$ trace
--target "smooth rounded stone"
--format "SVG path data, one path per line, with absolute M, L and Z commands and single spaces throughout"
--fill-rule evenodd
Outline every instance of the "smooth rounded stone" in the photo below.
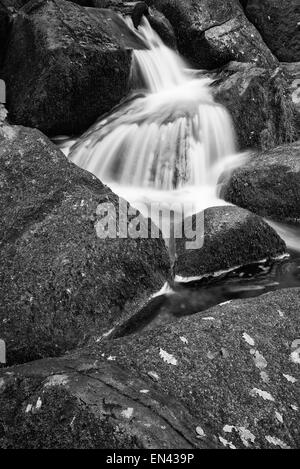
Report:
M 144 44 L 125 23 L 116 12 L 92 8 L 85 8 L 68 1 L 61 0 L 49 1 L 36 0 L 28 3 L 15 16 L 10 36 L 1 78 L 5 79 L 7 84 L 8 106 L 10 122 L 38 128 L 49 135 L 76 134 L 87 128 L 102 114 L 112 109 L 129 92 L 132 48 L 143 48 Z
M 250 155 L 248 161 L 241 167 L 233 171 L 231 175 L 224 174 L 220 180 L 222 184 L 220 195 L 225 200 L 239 206 L 247 209 L 254 213 L 274 220 L 295 223 L 300 223 L 300 141 L 288 145 L 280 146 L 274 149 L 261 153 L 254 153 Z
M 267 149 L 283 143 L 293 141 L 296 137 L 296 128 L 295 111 L 288 82 L 285 75 L 280 68 L 272 71 L 256 67 L 255 65 L 233 62 L 211 76 L 217 81 L 213 84 L 215 99 L 226 107 L 232 116 L 237 136 L 237 142 L 240 149 L 251 148 Z
M 132 369 L 118 367 L 111 356 L 90 359 L 76 355 L 57 359 L 46 359 L 15 367 L 0 370 L 0 403 L 1 407 L 0 420 L 0 449 L 111 449 L 115 450 L 122 449 L 190 449 L 197 448 L 204 449 L 218 447 L 218 443 L 210 441 L 208 436 L 200 438 L 196 430 L 198 422 L 182 403 L 162 391 L 150 376 L 142 377 Z
M 179 51 L 195 66 L 202 68 L 211 69 L 222 66 L 233 60 L 244 62 L 252 62 L 259 66 L 274 68 L 278 62 L 266 45 L 255 27 L 248 21 L 238 0 L 226 0 L 221 2 L 217 0 L 180 0 L 176 1 L 170 0 L 145 0 L 148 5 L 154 6 L 163 13 L 173 26 L 177 38 Z
M 291 94 L 293 103 L 295 107 L 296 113 L 296 118 L 297 134 L 300 139 L 300 62 L 295 62 L 293 63 L 281 63 L 281 66 L 286 73 L 287 80 L 289 84 Z
M 115 363 L 124 368 L 138 371 L 142 377 L 152 376 L 158 389 L 181 402 L 192 414 L 201 430 L 212 439 L 218 439 L 222 447 L 271 449 L 280 448 L 298 448 L 300 441 L 299 429 L 300 417 L 299 369 L 300 359 L 300 288 L 293 288 L 269 293 L 253 299 L 232 301 L 201 313 L 182 319 L 165 327 L 113 341 L 98 344 L 86 352 L 86 357 L 98 359 L 104 354 L 103 360 L 109 356 L 115 357 Z
M 278 0 L 248 0 L 246 7 L 246 14 L 248 18 L 260 32 L 265 42 L 273 53 L 280 61 L 293 62 L 300 61 L 300 5 L 299 0 L 290 0 L 286 1 Z
M 271 227 L 259 217 L 245 210 L 232 206 L 209 207 L 205 212 L 184 221 L 184 233 L 190 226 L 195 233 L 193 240 L 198 247 L 191 249 L 187 243 L 193 238 L 189 234 L 186 238 L 176 239 L 176 254 L 175 273 L 181 277 L 196 277 L 229 269 L 269 258 L 280 256 L 287 250 L 284 242 Z
M 140 222 L 145 228 L 147 238 L 124 237 L 123 222 L 119 221 L 118 213 L 125 218 L 129 206 L 92 175 L 74 165 L 39 131 L 16 126 L 5 126 L 0 128 L 0 214 L 1 218 L 0 237 L 0 337 L 6 344 L 8 364 L 19 363 L 49 356 L 57 356 L 77 346 L 87 343 L 90 337 L 99 337 L 113 328 L 115 324 L 139 309 L 150 296 L 160 290 L 169 277 L 170 266 L 168 254 L 163 239 L 150 239 L 151 224 L 141 217 Z M 115 238 L 105 239 L 100 232 L 101 226 L 106 224 L 101 213 L 101 204 L 111 204 L 102 208 L 110 210 L 109 219 L 117 229 Z M 136 219 L 133 213 L 125 219 L 125 235 Z M 114 208 L 116 212 L 117 226 L 114 222 Z

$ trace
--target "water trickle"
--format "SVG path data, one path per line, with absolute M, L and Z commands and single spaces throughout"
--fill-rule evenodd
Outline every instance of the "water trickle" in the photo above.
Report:
M 234 131 L 230 116 L 224 107 L 214 102 L 210 88 L 211 81 L 205 78 L 193 79 L 187 70 L 187 66 L 180 56 L 163 44 L 160 38 L 151 27 L 145 17 L 137 31 L 129 18 L 126 22 L 144 44 L 146 49 L 133 51 L 132 82 L 133 94 L 106 116 L 95 123 L 69 150 L 69 157 L 74 163 L 96 175 L 100 180 L 110 185 L 115 192 L 126 198 L 132 203 L 137 196 L 138 188 L 142 188 L 148 199 L 161 199 L 161 190 L 176 198 L 181 189 L 194 188 L 215 187 L 220 173 L 225 169 L 235 153 L 235 142 Z M 135 188 L 135 194 L 130 193 L 130 189 Z M 210 192 L 216 200 L 214 192 L 210 188 Z M 211 204 L 206 201 L 204 208 Z M 153 190 L 160 194 L 153 195 Z

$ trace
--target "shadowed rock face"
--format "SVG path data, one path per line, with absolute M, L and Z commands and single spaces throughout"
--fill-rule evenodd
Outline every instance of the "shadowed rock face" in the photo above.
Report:
M 237 135 L 239 149 L 252 148 L 267 149 L 283 143 L 293 141 L 296 137 L 296 130 L 295 111 L 291 95 L 290 88 L 285 76 L 279 68 L 275 71 L 259 68 L 252 64 L 245 64 L 233 62 L 212 76 L 217 81 L 213 84 L 215 100 L 227 107 L 231 114 Z
M 101 217 L 97 209 L 100 203 L 110 203 L 119 211 L 119 198 L 93 176 L 71 164 L 61 152 L 38 131 L 19 127 L 4 126 L 1 130 L 0 163 L 0 208 L 1 214 L 0 251 L 0 336 L 6 343 L 8 363 L 19 363 L 47 356 L 55 356 L 86 342 L 92 336 L 98 336 L 108 331 L 124 316 L 132 314 L 151 295 L 161 288 L 169 275 L 169 258 L 163 241 L 159 239 L 100 239 L 95 231 Z M 121 213 L 125 215 L 127 207 L 126 201 L 120 209 Z
M 272 228 L 269 227 L 263 220 L 247 211 L 239 209 L 238 207 L 226 206 L 222 207 L 215 207 L 207 209 L 204 213 L 204 219 L 202 223 L 198 223 L 198 237 L 202 236 L 204 226 L 204 241 L 202 247 L 197 249 L 186 249 L 185 239 L 176 239 L 176 252 L 177 256 L 175 268 L 176 274 L 182 277 L 192 277 L 227 269 L 283 254 L 285 251 L 285 244 Z M 196 229 L 196 218 L 194 215 L 191 222 L 194 231 Z
M 59 359 L 49 359 L 3 370 L 0 374 L 0 448 L 90 447 L 115 448 L 204 448 L 219 447 L 254 448 L 299 447 L 299 342 L 300 326 L 299 319 L 300 289 L 292 289 L 271 293 L 248 301 L 239 300 L 181 320 L 162 328 L 143 334 L 108 342 L 102 342 Z
M 147 0 L 146 4 L 153 5 L 166 16 L 174 28 L 178 43 L 179 51 L 194 64 L 199 67 L 210 69 L 222 66 L 230 61 L 235 60 L 243 62 L 254 62 L 257 66 L 270 67 L 276 66 L 277 61 L 265 44 L 257 30 L 246 18 L 241 6 L 237 0 L 227 0 L 222 2 L 215 0 L 179 0 L 175 2 L 171 0 Z
M 299 223 L 300 219 L 300 141 L 290 145 L 281 146 L 266 152 L 253 154 L 245 165 L 235 170 L 228 178 L 224 177 L 221 193 L 222 198 L 234 204 L 247 209 L 261 216 L 270 218 L 277 221 L 294 222 Z
M 248 0 L 246 8 L 246 14 L 249 19 L 260 32 L 265 42 L 273 53 L 280 61 L 293 62 L 300 61 L 300 5 L 298 0 L 290 0 L 286 1 L 276 0 Z
M 88 9 L 63 0 L 53 0 L 46 2 L 35 0 L 25 5 L 15 17 L 9 40 L 2 76 L 7 81 L 8 101 L 11 122 L 38 128 L 49 135 L 78 133 L 88 127 L 103 113 L 108 111 L 128 93 L 131 62 L 131 49 L 145 47 L 141 42 L 119 17 L 115 12 L 107 10 Z

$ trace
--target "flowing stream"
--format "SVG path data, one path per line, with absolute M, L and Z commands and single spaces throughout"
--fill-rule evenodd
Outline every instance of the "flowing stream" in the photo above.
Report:
M 179 201 L 189 203 L 195 212 L 211 206 L 225 204 L 216 197 L 216 186 L 219 175 L 225 170 L 242 162 L 242 155 L 237 155 L 235 145 L 235 134 L 230 115 L 224 107 L 214 102 L 210 88 L 211 80 L 206 78 L 193 79 L 184 60 L 164 44 L 145 18 L 137 31 L 129 18 L 126 23 L 145 44 L 145 50 L 134 50 L 131 82 L 132 94 L 109 114 L 100 119 L 77 140 L 65 142 L 64 151 L 74 163 L 96 175 L 99 179 L 110 186 L 114 192 L 123 197 L 143 213 L 145 202 L 163 201 L 170 205 Z
M 185 207 L 184 216 L 215 206 L 227 204 L 217 197 L 217 181 L 222 173 L 242 164 L 246 155 L 237 153 L 235 145 L 235 134 L 230 115 L 224 107 L 214 101 L 210 88 L 211 80 L 206 78 L 195 78 L 188 71 L 188 66 L 180 56 L 166 46 L 144 17 L 138 30 L 134 28 L 131 19 L 125 19 L 128 27 L 145 45 L 145 49 L 134 50 L 131 80 L 132 93 L 110 113 L 101 118 L 78 139 L 57 141 L 72 162 L 94 174 L 117 194 L 127 200 L 145 215 L 145 207 L 156 201 L 170 207 L 178 204 Z M 140 315 L 138 325 L 130 329 L 146 327 L 151 317 L 153 322 L 155 318 L 175 317 L 200 311 L 216 304 L 236 298 L 254 296 L 273 289 L 300 285 L 300 230 L 269 222 L 287 243 L 292 257 L 276 262 L 267 262 L 239 268 L 219 276 L 206 278 L 188 285 L 179 285 L 176 292 L 164 294 L 154 301 L 155 305 L 146 315 L 147 319 L 143 327 Z M 162 312 L 164 308 L 168 311 L 167 315 Z

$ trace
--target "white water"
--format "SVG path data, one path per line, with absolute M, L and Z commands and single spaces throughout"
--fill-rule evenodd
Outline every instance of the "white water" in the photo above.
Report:
M 132 86 L 136 93 L 131 96 L 108 115 L 94 124 L 77 142 L 69 141 L 64 150 L 73 162 L 94 174 L 114 191 L 143 212 L 140 203 L 152 201 L 170 204 L 178 202 L 194 203 L 194 211 L 202 210 L 210 206 L 226 204 L 216 197 L 216 184 L 221 173 L 241 163 L 240 155 L 236 155 L 234 130 L 230 116 L 224 107 L 214 102 L 210 88 L 211 81 L 205 78 L 193 79 L 187 69 L 187 65 L 180 56 L 166 46 L 144 18 L 137 32 L 129 19 L 127 23 L 147 46 L 147 50 L 135 50 L 132 71 Z
M 300 227 L 298 226 L 288 225 L 270 220 L 266 218 L 265 220 L 277 233 L 285 242 L 288 250 L 293 251 L 300 254 Z

